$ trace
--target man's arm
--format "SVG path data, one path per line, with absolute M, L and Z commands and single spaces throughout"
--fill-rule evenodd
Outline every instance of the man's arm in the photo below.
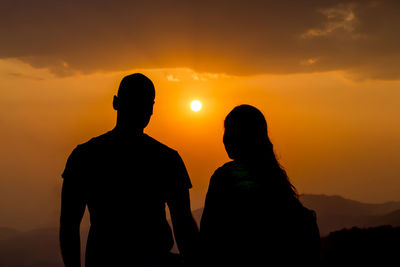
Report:
M 199 236 L 199 232 L 198 227 L 192 215 L 190 206 L 190 202 L 189 189 L 185 189 L 180 192 L 175 198 L 171 199 L 167 202 L 170 210 L 174 233 L 178 248 L 185 261 L 189 264 L 196 260 L 195 255 L 198 249 Z
M 62 188 L 61 205 L 60 228 L 60 243 L 63 260 L 66 267 L 81 267 L 80 246 L 80 224 L 85 210 L 86 204 L 82 195 L 82 188 L 72 180 L 64 179 Z

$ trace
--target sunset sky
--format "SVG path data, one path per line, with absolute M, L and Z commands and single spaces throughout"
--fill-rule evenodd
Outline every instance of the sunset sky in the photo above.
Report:
M 117 114 L 112 108 L 112 99 L 123 76 L 140 71 L 155 83 L 156 95 L 154 114 L 145 132 L 178 151 L 186 164 L 193 183 L 191 194 L 193 210 L 202 206 L 210 177 L 215 169 L 228 160 L 222 143 L 223 121 L 228 112 L 237 105 L 246 103 L 258 107 L 266 116 L 270 135 L 279 159 L 299 193 L 334 194 L 365 202 L 400 201 L 400 1 L 341 1 L 337 0 L 287 1 L 141 1 L 11 1 L 5 0 L 0 10 L 1 39 L 0 44 L 0 148 L 0 225 L 24 229 L 57 225 L 60 201 L 61 176 L 67 157 L 76 145 L 113 128 Z M 200 112 L 190 110 L 190 102 L 196 99 L 203 103 Z

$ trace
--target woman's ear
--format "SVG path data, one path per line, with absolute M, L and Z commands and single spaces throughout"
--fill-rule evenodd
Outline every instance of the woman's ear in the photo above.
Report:
M 113 100 L 113 106 L 114 110 L 118 110 L 119 108 L 119 100 L 118 96 L 114 95 Z

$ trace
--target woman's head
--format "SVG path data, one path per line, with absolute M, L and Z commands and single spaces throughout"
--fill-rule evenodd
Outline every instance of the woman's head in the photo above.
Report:
M 274 151 L 273 146 L 268 136 L 267 123 L 261 111 L 254 107 L 249 105 L 241 105 L 234 108 L 227 116 L 224 123 L 225 127 L 225 131 L 223 141 L 229 157 L 234 160 L 243 161 L 262 169 L 267 168 L 270 178 L 274 177 L 277 179 L 268 179 L 268 182 L 275 183 L 277 191 L 283 193 L 282 196 L 290 196 L 297 200 L 297 193 L 295 188 L 290 182 L 285 171 L 281 166 L 277 160 Z
M 234 108 L 227 116 L 224 123 L 225 127 L 225 131 L 223 141 L 229 157 L 235 160 L 251 160 L 261 156 L 269 149 L 273 148 L 268 136 L 267 125 L 264 115 L 256 108 L 249 105 L 241 105 Z

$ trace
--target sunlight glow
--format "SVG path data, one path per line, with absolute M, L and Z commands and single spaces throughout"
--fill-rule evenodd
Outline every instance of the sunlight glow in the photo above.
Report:
M 202 107 L 202 103 L 198 100 L 193 100 L 190 105 L 190 106 L 192 110 L 192 111 L 196 112 L 200 111 Z

